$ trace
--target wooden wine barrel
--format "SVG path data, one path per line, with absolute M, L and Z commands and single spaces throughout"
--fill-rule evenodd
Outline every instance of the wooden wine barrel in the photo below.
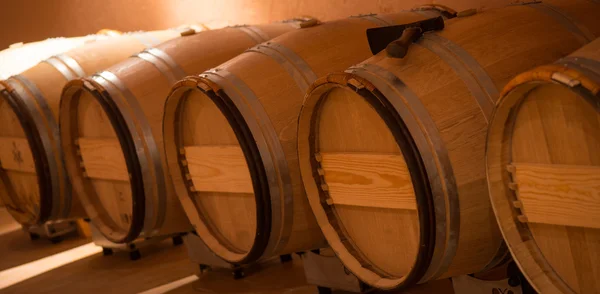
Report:
M 600 293 L 600 287 L 600 188 L 600 38 L 554 64 L 539 67 L 517 76 L 504 89 L 489 127 L 486 156 L 488 181 L 491 201 L 501 230 L 511 252 L 523 273 L 539 293 Z
M 13 75 L 18 74 L 34 66 L 40 62 L 55 55 L 64 53 L 75 48 L 94 41 L 106 39 L 108 37 L 120 35 L 118 31 L 103 29 L 94 35 L 90 35 L 81 37 L 65 38 L 52 38 L 41 41 L 28 43 L 17 43 L 4 50 L 0 51 L 0 80 L 6 79 Z
M 64 89 L 60 112 L 61 135 L 66 167 L 74 187 L 92 220 L 101 233 L 114 242 L 128 242 L 140 236 L 162 235 L 193 230 L 174 191 L 164 158 L 162 131 L 163 107 L 172 85 L 189 74 L 198 74 L 232 58 L 249 48 L 297 28 L 300 22 L 291 21 L 264 25 L 232 27 L 186 35 L 142 52 L 93 76 L 72 81 Z
M 180 35 L 179 31 L 167 30 L 154 32 L 129 34 L 87 44 L 63 54 L 51 58 L 22 73 L 0 82 L 0 185 L 2 189 L 0 196 L 10 212 L 17 221 L 25 225 L 40 224 L 50 221 L 85 216 L 76 197 L 72 197 L 71 187 L 64 168 L 58 128 L 58 115 L 60 96 L 63 86 L 70 80 L 90 74 L 124 59 L 136 52 Z
M 404 12 L 386 15 L 365 15 L 320 24 L 294 31 L 252 48 L 224 64 L 199 76 L 186 78 L 175 85 L 165 105 L 164 139 L 167 162 L 176 191 L 198 235 L 216 255 L 229 262 L 237 264 L 251 263 L 263 258 L 325 246 L 322 234 L 308 206 L 297 167 L 296 136 L 296 120 L 306 89 L 317 77 L 333 70 L 342 69 L 371 55 L 365 33 L 365 29 L 396 23 L 409 23 L 426 19 L 432 11 L 416 12 Z
M 360 279 L 373 287 L 385 289 L 451 276 L 478 272 L 497 266 L 508 255 L 487 197 L 484 156 L 486 130 L 498 93 L 497 87 L 505 84 L 515 74 L 565 55 L 600 35 L 599 5 L 588 1 L 547 1 L 543 3 L 512 6 L 447 21 L 445 30 L 433 33 L 426 33 L 410 47 L 403 59 L 386 57 L 385 51 L 342 73 L 332 73 L 314 83 L 308 92 L 299 118 L 298 149 L 301 174 L 310 205 L 322 230 L 330 245 L 347 268 Z

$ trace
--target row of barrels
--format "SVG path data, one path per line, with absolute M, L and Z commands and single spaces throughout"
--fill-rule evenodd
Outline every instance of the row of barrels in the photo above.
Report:
M 193 230 L 213 253 L 231 264 L 249 264 L 272 256 L 330 246 L 346 267 L 362 281 L 377 289 L 391 289 L 451 276 L 479 272 L 496 267 L 512 256 L 536 289 L 542 293 L 597 293 L 600 289 L 600 195 L 600 39 L 600 5 L 590 0 L 549 0 L 475 13 L 460 13 L 433 4 L 410 11 L 381 15 L 364 15 L 323 23 L 307 18 L 264 25 L 232 27 L 203 31 L 162 31 L 119 36 L 85 45 L 53 58 L 0 83 L 0 152 L 2 201 L 17 220 L 26 225 L 87 216 L 106 238 L 117 243 Z M 403 33 L 414 32 L 401 57 L 384 50 L 373 56 L 366 30 L 403 24 Z M 421 23 L 443 20 L 445 24 L 436 31 L 422 32 Z

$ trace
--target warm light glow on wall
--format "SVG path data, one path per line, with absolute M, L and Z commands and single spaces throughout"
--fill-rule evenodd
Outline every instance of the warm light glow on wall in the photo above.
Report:
M 373 13 L 383 13 L 409 9 L 421 4 L 430 3 L 444 4 L 458 10 L 473 8 L 481 9 L 500 6 L 516 2 L 520 0 L 380 0 L 373 1 L 361 0 L 130 0 L 126 1 L 116 0 L 82 0 L 60 1 L 30 0 L 4 0 L 2 8 L 4 13 L 0 23 L 0 48 L 5 48 L 14 43 L 36 41 L 59 36 L 79 36 L 93 33 L 103 28 L 117 29 L 122 31 L 153 30 L 175 27 L 185 23 L 204 23 L 216 28 L 228 25 L 262 23 L 309 15 L 324 21 L 358 14 Z

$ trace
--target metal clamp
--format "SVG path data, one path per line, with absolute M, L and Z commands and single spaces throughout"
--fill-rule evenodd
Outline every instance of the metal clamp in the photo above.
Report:
M 371 51 L 374 55 L 377 54 L 384 49 L 386 49 L 388 56 L 396 58 L 403 58 L 408 51 L 408 47 L 422 36 L 424 32 L 442 30 L 444 27 L 444 22 L 443 17 L 432 18 L 407 24 L 367 29 L 367 37 Z

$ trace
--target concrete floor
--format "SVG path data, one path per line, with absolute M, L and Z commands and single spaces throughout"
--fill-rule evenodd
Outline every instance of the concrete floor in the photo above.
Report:
M 242 280 L 234 280 L 229 270 L 215 270 L 200 274 L 198 266 L 189 261 L 185 246 L 173 246 L 170 239 L 141 250 L 142 258 L 132 262 L 126 252 L 118 252 L 110 256 L 104 256 L 100 253 L 78 260 L 28 279 L 1 290 L 0 293 L 116 293 L 138 293 L 151 290 L 147 294 L 155 294 L 166 293 L 160 287 L 181 279 L 188 278 L 187 283 L 167 292 L 180 294 L 189 293 L 289 293 L 299 294 L 318 293 L 317 288 L 306 283 L 302 261 L 296 254 L 291 262 L 281 264 L 278 258 L 250 269 Z M 0 278 L 5 270 L 89 243 L 90 239 L 72 236 L 57 244 L 42 239 L 31 241 L 26 232 L 14 229 L 14 224 L 3 221 L 0 225 L 0 230 L 13 225 L 13 230 L 0 234 Z M 444 280 L 419 286 L 406 292 L 395 292 L 408 294 L 441 293 L 453 293 L 451 281 Z M 199 275 L 197 280 L 190 282 L 194 275 Z M 0 210 L 0 219 L 5 211 Z

